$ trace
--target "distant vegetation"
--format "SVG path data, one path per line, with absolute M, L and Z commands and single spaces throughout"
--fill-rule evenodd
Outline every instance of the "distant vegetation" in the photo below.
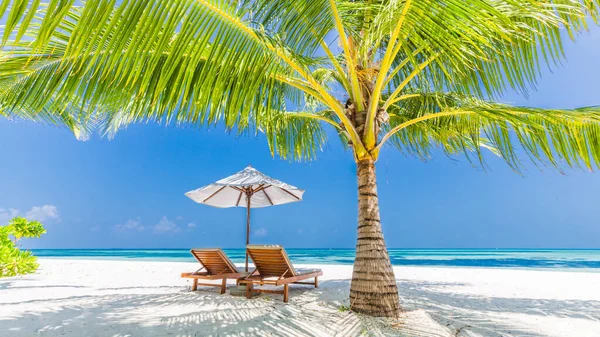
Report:
M 30 221 L 21 217 L 16 217 L 10 221 L 8 225 L 0 226 L 0 277 L 7 277 L 36 272 L 39 265 L 35 256 L 29 251 L 23 251 L 18 248 L 17 243 L 21 238 L 38 238 L 47 232 L 39 221 Z

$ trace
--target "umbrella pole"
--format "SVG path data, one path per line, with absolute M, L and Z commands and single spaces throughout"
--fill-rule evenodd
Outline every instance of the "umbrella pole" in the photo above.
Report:
M 250 223 L 250 203 L 251 195 L 247 193 L 247 214 L 246 243 L 246 247 L 249 243 Z M 245 271 L 248 272 L 248 253 L 246 248 L 245 251 Z

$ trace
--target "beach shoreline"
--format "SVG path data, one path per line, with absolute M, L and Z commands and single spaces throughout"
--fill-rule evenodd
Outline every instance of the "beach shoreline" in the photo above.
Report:
M 182 262 L 131 260 L 44 259 L 40 260 L 40 269 L 35 274 L 12 278 L 0 279 L 0 332 L 7 331 L 11 337 L 30 336 L 191 336 L 357 336 L 361 335 L 384 336 L 597 336 L 600 329 L 600 293 L 596 290 L 600 280 L 600 273 L 583 271 L 494 268 L 480 268 L 404 266 L 394 268 L 404 312 L 399 320 L 371 318 L 346 311 L 352 266 L 331 264 L 321 265 L 297 264 L 299 268 L 322 268 L 324 273 L 318 289 L 305 286 L 291 286 L 290 304 L 283 304 L 281 296 L 264 294 L 251 300 L 217 293 L 216 288 L 201 287 L 197 292 L 190 292 L 191 281 L 179 277 L 180 273 L 198 269 L 198 263 Z
M 477 270 L 481 269 L 488 270 L 515 270 L 530 271 L 553 272 L 586 273 L 596 273 L 600 274 L 600 268 L 568 267 L 528 267 L 512 266 L 508 267 L 498 266 L 466 266 L 444 265 L 401 265 L 403 266 L 393 265 L 392 268 L 424 268 L 447 269 L 472 269 Z M 162 259 L 150 258 L 144 258 L 100 257 L 104 261 L 117 261 L 128 262 L 132 261 L 143 262 L 181 263 L 196 263 L 194 262 L 188 262 L 192 259 L 178 259 L 166 258 Z M 43 260 L 92 261 L 98 260 L 98 256 L 74 256 L 70 257 L 44 256 Z M 352 267 L 352 264 L 326 263 L 294 263 L 295 266 L 341 266 Z M 236 262 L 236 265 L 243 268 L 243 263 Z
M 422 266 L 435 267 L 439 266 L 458 267 L 492 268 L 533 269 L 547 270 L 551 269 L 568 270 L 600 271 L 600 249 L 404 249 L 390 248 L 388 252 L 393 266 Z M 98 259 L 164 261 L 195 262 L 188 249 L 32 249 L 33 254 L 41 258 Z M 353 265 L 355 254 L 355 249 L 299 248 L 285 248 L 291 260 L 298 264 L 314 264 Z M 223 249 L 232 261 L 243 264 L 245 256 L 245 249 L 235 248 Z

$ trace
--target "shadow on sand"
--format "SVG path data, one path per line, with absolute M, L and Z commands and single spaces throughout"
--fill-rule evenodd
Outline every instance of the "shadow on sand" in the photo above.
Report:
M 290 305 L 284 304 L 279 296 L 262 296 L 249 300 L 228 295 L 219 295 L 210 288 L 202 288 L 194 293 L 182 287 L 148 287 L 148 292 L 155 288 L 161 288 L 162 294 L 131 294 L 131 287 L 101 289 L 98 294 L 47 299 L 37 299 L 14 303 L 1 305 L 25 305 L 39 309 L 0 318 L 0 331 L 8 332 L 10 337 L 31 336 L 199 336 L 336 336 L 383 335 L 394 336 L 398 333 L 390 333 L 380 329 L 382 319 L 374 319 L 338 310 L 340 302 L 333 301 L 327 294 L 332 286 L 340 286 L 336 281 L 324 281 L 319 289 L 298 286 L 290 289 Z
M 282 303 L 280 296 L 263 295 L 250 300 L 228 295 L 219 295 L 210 287 L 192 293 L 183 287 L 100 288 L 90 295 L 55 298 L 34 299 L 16 303 L 3 303 L 0 296 L 0 305 L 25 305 L 34 309 L 0 318 L 0 332 L 12 337 L 31 336 L 177 336 L 406 336 L 428 337 L 455 336 L 541 336 L 543 335 L 502 317 L 505 312 L 529 315 L 566 317 L 600 321 L 600 301 L 563 301 L 511 298 L 479 297 L 459 294 L 449 290 L 466 286 L 465 284 L 400 280 L 398 284 L 403 305 L 407 310 L 398 326 L 393 328 L 390 320 L 371 318 L 339 310 L 340 306 L 348 306 L 349 280 L 328 280 L 322 282 L 319 289 L 300 286 L 291 288 L 289 305 Z M 433 327 L 420 319 L 431 320 L 430 316 L 440 324 Z M 14 289 L 9 282 L 2 282 L 0 289 Z M 53 287 L 83 287 L 68 285 L 52 285 Z M 134 293 L 143 289 L 146 293 Z
M 597 322 L 600 321 L 600 301 L 566 300 L 555 300 L 524 298 L 508 298 L 466 295 L 455 291 L 469 284 L 436 282 L 414 281 L 397 281 L 402 303 L 406 309 L 425 309 L 438 323 L 451 329 L 456 336 L 525 336 L 540 337 L 546 335 L 527 326 L 506 318 L 505 314 L 539 316 L 538 318 L 551 316 L 562 318 L 579 318 Z

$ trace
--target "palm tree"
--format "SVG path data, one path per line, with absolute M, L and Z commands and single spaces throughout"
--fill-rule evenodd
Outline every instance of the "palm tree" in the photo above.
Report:
M 23 117 L 65 125 L 82 138 L 96 129 L 109 136 L 131 123 L 151 121 L 168 124 L 202 126 L 219 124 L 239 132 L 264 132 L 272 153 L 291 159 L 311 159 L 326 141 L 324 127 L 332 127 L 353 155 L 357 166 L 358 194 L 358 236 L 350 297 L 351 310 L 377 316 L 398 316 L 400 306 L 396 282 L 381 229 L 375 166 L 384 144 L 425 159 L 438 150 L 450 155 L 465 153 L 474 164 L 485 165 L 482 151 L 489 150 L 501 157 L 517 172 L 521 167 L 517 150 L 537 163 L 555 166 L 581 166 L 591 169 L 600 163 L 600 113 L 593 107 L 574 110 L 547 110 L 493 103 L 505 90 L 516 90 L 524 94 L 534 86 L 543 64 L 554 65 L 563 59 L 561 43 L 564 34 L 573 38 L 586 27 L 586 20 L 599 18 L 596 0 L 374 0 L 370 1 L 322 0 L 269 1 L 163 0 L 88 0 L 75 4 L 74 0 L 23 1 L 7 0 L 1 2 L 0 15 L 6 14 L 0 58 L 0 113 L 10 118 Z

